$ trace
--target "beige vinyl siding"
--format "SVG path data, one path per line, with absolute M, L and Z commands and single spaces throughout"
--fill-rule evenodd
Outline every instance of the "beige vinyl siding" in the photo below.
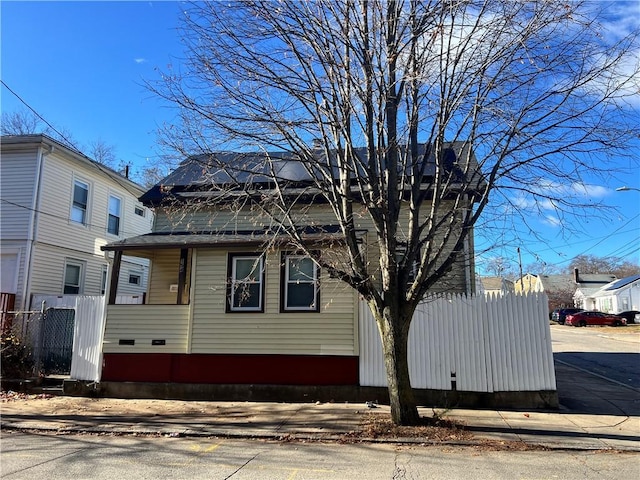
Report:
M 14 240 L 26 240 L 29 236 L 30 221 L 35 205 L 35 183 L 37 175 L 37 148 L 25 153 L 3 152 L 0 164 L 0 190 L 3 200 L 0 204 L 0 229 L 3 241 Z
M 310 312 L 280 313 L 280 252 L 271 252 L 267 255 L 265 278 L 265 313 L 225 313 L 226 290 L 227 252 L 212 250 L 198 250 L 194 290 L 191 353 L 263 354 L 328 354 L 357 355 L 356 335 L 357 308 L 353 291 L 328 278 L 321 277 L 320 312 Z
M 209 208 L 204 208 L 194 212 L 186 212 L 180 208 L 174 212 L 160 211 L 156 220 L 156 231 L 179 231 L 188 230 L 192 231 L 223 230 L 249 230 L 261 228 L 263 222 L 269 223 L 266 217 L 256 217 L 255 212 L 249 211 L 231 212 L 227 210 L 213 211 Z M 356 228 L 366 230 L 367 258 L 369 262 L 369 271 L 374 281 L 380 282 L 379 262 L 380 254 L 376 234 L 371 219 L 365 209 L 361 207 L 354 210 Z M 439 281 L 432 291 L 437 292 L 467 292 L 467 273 L 472 270 L 464 267 L 467 261 L 473 266 L 472 259 L 466 258 L 462 255 L 452 270 Z M 300 225 L 334 225 L 338 223 L 330 207 L 325 204 L 318 204 L 296 209 L 294 216 Z M 408 225 L 408 210 L 404 209 L 401 215 L 400 225 Z M 397 233 L 400 240 L 406 229 L 401 227 Z M 451 215 L 444 206 L 440 210 L 442 215 Z M 435 238 L 436 243 L 442 239 Z
M 104 353 L 121 353 L 125 352 L 146 353 L 186 353 L 189 310 L 189 305 L 108 305 L 108 322 L 106 323 L 103 349 Z M 120 339 L 129 340 L 135 340 L 135 345 L 119 345 Z M 165 340 L 166 345 L 152 345 L 152 340 Z
M 195 211 L 185 211 L 179 208 L 175 212 L 158 210 L 154 231 L 160 232 L 181 231 L 187 230 L 192 231 L 226 230 L 230 231 L 237 230 L 249 230 L 260 229 L 269 224 L 269 218 L 265 216 L 260 216 L 257 212 L 244 210 L 237 212 L 226 210 L 213 210 L 209 208 L 205 208 Z M 310 205 L 303 208 L 296 208 L 297 212 L 295 216 L 297 223 L 307 225 L 334 225 L 338 223 L 329 205 Z M 360 212 L 356 212 L 358 228 L 366 228 L 371 226 L 370 220 Z
M 180 250 L 158 250 L 151 254 L 151 262 L 147 302 L 151 304 L 177 304 L 177 292 L 170 292 L 170 286 L 174 284 L 178 284 Z

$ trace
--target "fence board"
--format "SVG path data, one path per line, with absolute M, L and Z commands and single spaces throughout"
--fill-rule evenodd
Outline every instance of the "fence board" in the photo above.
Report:
M 76 300 L 76 321 L 74 335 L 73 354 L 70 375 L 72 379 L 98 382 L 100 379 L 102 356 L 102 341 L 104 329 L 104 310 L 105 296 L 79 296 Z
M 524 295 L 486 296 L 447 295 L 427 298 L 417 309 L 411 327 L 409 341 L 409 366 L 413 388 L 450 390 L 454 374 L 457 390 L 481 392 L 556 390 L 547 307 L 547 296 L 540 291 Z M 360 302 L 360 383 L 364 386 L 387 386 L 382 348 L 376 324 L 366 303 Z

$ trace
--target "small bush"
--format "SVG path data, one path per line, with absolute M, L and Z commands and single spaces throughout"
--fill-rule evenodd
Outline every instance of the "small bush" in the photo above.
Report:
M 18 336 L 11 332 L 2 332 L 0 340 L 0 356 L 1 376 L 6 379 L 22 379 L 27 378 L 33 374 L 33 356 L 30 347 L 21 340 Z

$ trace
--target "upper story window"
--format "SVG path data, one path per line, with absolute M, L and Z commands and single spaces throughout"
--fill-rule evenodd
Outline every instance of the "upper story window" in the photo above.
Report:
M 80 262 L 68 260 L 65 264 L 64 286 L 63 290 L 63 294 L 78 294 L 82 293 L 82 280 L 84 272 L 84 264 Z
M 137 206 L 135 207 L 134 208 L 134 213 L 139 216 L 144 217 L 145 217 L 145 212 L 144 208 L 142 208 Z
M 134 285 L 140 285 L 141 283 L 141 278 L 142 278 L 141 274 L 137 273 L 129 273 L 129 276 L 128 283 Z
M 71 213 L 71 220 L 81 224 L 87 224 L 87 211 L 89 191 L 89 186 L 87 183 L 77 180 L 74 181 L 73 197 Z
M 115 196 L 111 195 L 109 196 L 108 219 L 108 224 L 107 229 L 108 233 L 115 235 L 120 235 L 121 205 L 121 199 Z
M 412 263 L 409 270 L 408 283 L 412 283 L 416 278 L 418 272 L 419 266 L 420 250 L 417 257 Z M 400 243 L 396 249 L 396 259 L 399 264 L 406 254 L 407 250 L 406 244 Z
M 317 265 L 309 256 L 293 255 L 284 254 L 282 266 L 282 286 L 281 290 L 282 308 L 283 311 L 319 311 L 318 286 L 318 274 L 319 270 Z
M 262 255 L 242 254 L 229 254 L 229 273 L 228 294 L 227 311 L 234 312 L 260 312 L 264 311 L 264 258 Z

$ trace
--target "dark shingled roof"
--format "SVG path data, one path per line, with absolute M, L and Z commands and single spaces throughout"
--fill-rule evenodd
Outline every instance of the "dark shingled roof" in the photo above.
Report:
M 178 196 L 184 192 L 197 192 L 210 191 L 215 186 L 219 187 L 243 185 L 255 188 L 269 188 L 274 182 L 274 178 L 292 188 L 312 185 L 314 181 L 330 174 L 335 179 L 339 178 L 339 172 L 335 166 L 329 169 L 326 157 L 318 151 L 313 162 L 304 162 L 296 155 L 289 152 L 221 152 L 191 156 L 182 162 L 179 167 L 140 197 L 140 201 L 149 206 L 157 205 L 170 194 Z M 469 145 L 462 142 L 452 142 L 444 151 L 445 170 L 451 173 L 457 183 L 464 181 L 463 166 L 458 163 L 469 154 Z M 435 171 L 435 160 L 431 155 L 423 159 L 424 177 L 434 176 Z M 360 148 L 354 152 L 361 162 L 366 158 L 366 149 Z M 470 172 L 479 172 L 475 157 L 471 154 Z M 364 169 L 360 166 L 355 167 L 359 176 L 364 176 Z M 419 154 L 425 154 L 426 147 L 421 145 Z M 333 157 L 330 165 L 336 165 Z M 407 175 L 412 170 L 407 166 Z M 476 180 L 479 185 L 481 180 L 478 176 Z

